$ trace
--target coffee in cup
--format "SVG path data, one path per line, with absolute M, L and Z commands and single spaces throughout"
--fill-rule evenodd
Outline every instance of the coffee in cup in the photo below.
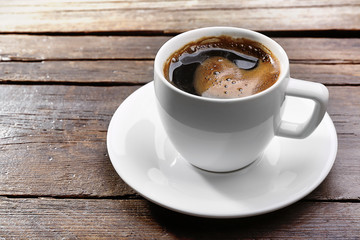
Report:
M 205 37 L 187 44 L 173 53 L 167 60 L 164 66 L 164 75 L 168 81 L 178 88 L 189 93 L 205 97 L 216 98 L 239 98 L 255 94 L 268 88 L 276 82 L 280 73 L 280 64 L 278 59 L 270 50 L 260 43 L 246 38 L 235 38 L 228 36 L 223 35 L 217 36 Z

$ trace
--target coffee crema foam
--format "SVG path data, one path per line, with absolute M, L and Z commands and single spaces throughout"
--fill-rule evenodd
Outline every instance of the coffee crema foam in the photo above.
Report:
M 164 74 L 166 79 L 178 88 L 189 93 L 205 97 L 216 98 L 239 98 L 252 95 L 260 92 L 272 86 L 277 80 L 280 73 L 280 65 L 278 60 L 266 47 L 259 43 L 245 38 L 233 38 L 225 35 L 216 37 L 207 37 L 191 42 L 171 55 L 167 60 L 164 66 Z

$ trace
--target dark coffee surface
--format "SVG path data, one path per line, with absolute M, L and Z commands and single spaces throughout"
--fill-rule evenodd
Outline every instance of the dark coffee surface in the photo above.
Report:
M 221 36 L 217 37 L 207 37 L 188 44 L 171 55 L 165 64 L 164 69 L 164 74 L 168 81 L 180 89 L 192 94 L 206 97 L 219 98 L 237 98 L 252 95 L 267 89 L 275 83 L 280 73 L 280 66 L 276 57 L 265 47 L 257 42 L 242 38 L 232 38 L 228 36 Z

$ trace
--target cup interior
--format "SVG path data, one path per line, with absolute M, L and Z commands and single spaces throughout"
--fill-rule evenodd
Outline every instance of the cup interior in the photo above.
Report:
M 225 35 L 230 36 L 234 38 L 246 38 L 260 43 L 272 52 L 278 59 L 280 63 L 280 74 L 277 81 L 274 85 L 267 89 L 262 92 L 255 94 L 251 96 L 237 99 L 243 99 L 258 95 L 263 94 L 269 90 L 276 87 L 285 77 L 288 73 L 289 65 L 289 61 L 286 53 L 280 45 L 270 38 L 264 35 L 257 32 L 246 29 L 231 27 L 208 27 L 188 31 L 178 35 L 174 37 L 165 43 L 159 50 L 157 54 L 155 59 L 154 70 L 159 79 L 172 88 L 177 88 L 168 82 L 165 77 L 163 71 L 166 60 L 175 52 L 187 44 L 191 42 L 195 41 L 204 37 L 218 36 Z M 232 99 L 216 99 L 222 101 L 228 101 Z M 178 89 L 185 94 L 193 95 Z

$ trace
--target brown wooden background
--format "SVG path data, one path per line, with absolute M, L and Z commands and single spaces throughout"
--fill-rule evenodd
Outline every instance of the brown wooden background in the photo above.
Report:
M 4 1 L 0 0 L 0 239 L 85 239 L 112 239 L 127 238 L 134 239 L 251 238 L 360 239 L 360 120 L 360 2 L 356 0 L 334 1 L 291 0 L 223 1 L 172 1 L 64 0 Z M 316 190 L 304 199 L 284 209 L 265 215 L 241 219 L 223 220 L 196 218 L 169 211 L 146 201 L 126 185 L 118 176 L 111 165 L 106 148 L 107 127 L 114 111 L 123 100 L 142 85 L 152 80 L 154 56 L 161 45 L 174 35 L 193 28 L 218 25 L 242 27 L 262 32 L 278 41 L 289 54 L 292 77 L 324 83 L 330 91 L 330 103 L 328 111 L 338 131 L 339 147 L 336 162 L 328 177 Z

